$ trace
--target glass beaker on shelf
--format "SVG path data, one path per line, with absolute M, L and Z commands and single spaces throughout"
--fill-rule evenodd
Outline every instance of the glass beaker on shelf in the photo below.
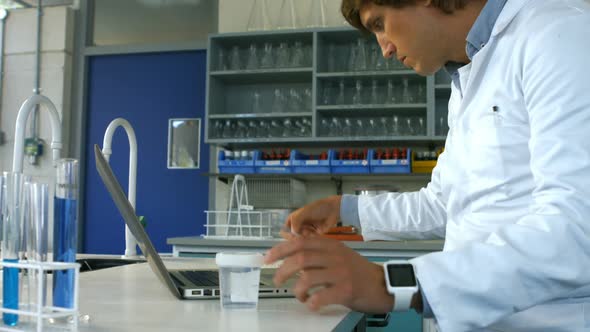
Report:
M 352 137 L 353 124 L 350 118 L 346 117 L 345 119 L 344 117 L 344 123 L 342 127 L 342 136 L 345 137 Z
M 350 51 L 347 64 L 347 68 L 345 68 L 345 71 L 355 71 L 356 60 L 358 54 L 358 50 L 355 43 L 353 41 L 348 48 Z
M 288 118 L 287 118 L 283 120 L 283 127 L 281 135 L 281 137 L 285 138 L 294 136 L 293 133 L 294 129 L 292 121 Z
M 387 136 L 389 133 L 389 129 L 388 131 L 389 126 L 388 122 L 387 117 L 383 116 L 379 118 L 379 121 L 377 127 L 377 131 L 379 136 Z
M 248 58 L 247 62 L 246 69 L 251 70 L 253 70 L 258 69 L 259 65 L 258 63 L 257 48 L 256 46 L 253 42 L 249 47 Z
M 413 103 L 414 101 L 414 99 L 411 93 L 410 94 L 409 83 L 409 79 L 406 77 L 404 77 L 402 83 L 402 95 L 401 99 L 402 103 L 406 104 Z
M 327 62 L 327 68 L 326 68 L 328 72 L 335 72 L 336 70 L 336 48 L 334 43 L 330 43 L 328 46 L 328 55 L 326 60 Z
M 342 78 L 339 82 L 339 87 L 338 94 L 336 98 L 335 103 L 337 105 L 344 105 L 345 103 L 345 84 L 343 79 Z
M 300 67 L 304 66 L 305 56 L 302 42 L 297 40 L 294 44 L 293 49 L 291 63 L 291 67 Z
M 394 115 L 392 119 L 391 131 L 391 135 L 394 136 L 401 136 L 402 134 L 401 126 L 401 122 L 398 115 Z
M 279 88 L 275 88 L 273 97 L 273 101 L 271 107 L 271 112 L 274 113 L 281 113 L 284 111 L 285 105 L 285 98 L 281 89 Z
M 260 113 L 264 110 L 262 110 L 261 96 L 260 92 L 256 91 L 253 94 L 253 98 L 251 110 L 251 113 Z
M 276 67 L 279 68 L 285 68 L 289 66 L 289 53 L 288 46 L 286 42 L 281 42 L 279 45 L 276 56 Z
M 246 134 L 246 138 L 256 138 L 258 133 L 258 127 L 255 120 L 250 120 L 248 123 L 247 133 Z
M 281 137 L 283 130 L 282 132 L 282 127 L 279 122 L 278 120 L 274 119 L 270 121 L 270 133 L 269 137 L 274 138 L 276 138 Z
M 312 109 L 312 100 L 313 98 L 311 88 L 307 87 L 309 88 L 305 88 L 303 92 L 302 104 L 303 109 L 307 111 L 311 111 Z
M 357 51 L 356 52 L 356 56 L 354 65 L 354 69 L 358 71 L 363 71 L 367 70 L 367 51 L 366 42 L 364 38 L 358 38 L 356 47 Z
M 232 123 L 234 122 L 230 120 L 226 120 L 224 126 L 223 125 L 223 130 L 221 136 L 223 138 L 232 138 L 234 134 L 235 128 L 235 123 Z
M 369 104 L 379 104 L 380 102 L 379 94 L 378 89 L 378 84 L 377 80 L 373 79 L 372 81 L 370 99 Z
M 360 80 L 356 80 L 355 85 L 355 92 L 352 98 L 352 104 L 356 104 L 357 105 L 362 104 L 362 95 L 363 91 L 362 87 L 362 83 Z
M 423 103 L 425 103 L 427 100 L 426 89 L 424 84 L 420 83 L 419 82 L 416 86 L 416 99 L 415 97 L 416 102 Z
M 229 57 L 229 69 L 232 70 L 237 70 L 241 69 L 240 48 L 236 45 L 232 47 Z
M 320 122 L 320 128 L 319 130 L 321 135 L 324 136 L 330 136 L 330 124 L 326 118 L 322 118 Z
M 270 137 L 270 133 L 269 126 L 268 122 L 265 120 L 260 120 L 258 124 L 256 135 L 256 137 L 263 138 Z
M 217 53 L 217 70 L 223 71 L 228 70 L 228 66 L 227 66 L 225 50 L 221 47 L 219 47 Z
M 398 101 L 397 94 L 394 83 L 390 78 L 387 82 L 387 88 L 385 104 L 394 104 Z
M 302 100 L 299 92 L 295 88 L 291 88 L 290 90 L 289 88 L 289 97 L 287 105 L 287 111 L 290 112 L 300 112 L 301 110 Z
M 251 9 L 251 10 L 247 26 L 247 31 L 252 31 L 271 30 L 272 26 L 269 18 L 266 0 L 255 0 Z
M 268 68 L 272 68 L 274 65 L 273 51 L 272 44 L 268 42 L 264 44 L 264 47 L 263 56 L 261 60 L 260 67 L 263 68 L 267 69 Z
M 237 126 L 235 134 L 235 138 L 245 138 L 247 135 L 248 128 L 246 122 L 242 120 L 238 120 L 237 122 Z
M 329 127 L 329 131 L 328 136 L 334 137 L 338 137 L 342 135 L 342 125 L 340 119 L 337 117 L 332 117 Z
M 418 117 L 417 120 L 416 130 L 415 134 L 418 135 L 426 135 L 426 130 L 425 121 L 424 117 Z

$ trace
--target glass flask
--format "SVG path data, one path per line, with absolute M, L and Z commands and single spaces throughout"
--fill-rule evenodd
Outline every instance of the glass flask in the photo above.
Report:
M 367 70 L 367 50 L 366 43 L 364 38 L 359 38 L 357 39 L 356 50 L 356 54 L 354 66 L 354 69 L 358 71 L 363 71 Z
M 387 86 L 386 99 L 385 103 L 388 104 L 394 104 L 397 102 L 397 98 L 396 93 L 395 86 L 392 80 L 391 79 L 387 81 Z
M 289 66 L 289 53 L 288 46 L 286 42 L 281 42 L 277 51 L 276 58 L 276 67 L 279 68 L 285 68 Z
M 352 104 L 357 104 L 355 105 L 362 104 L 362 84 L 360 80 L 356 80 L 355 87 L 355 92 L 352 98 Z
M 291 67 L 300 67 L 304 66 L 305 57 L 303 45 L 301 41 L 297 41 L 294 43 L 291 61 Z
M 261 96 L 260 92 L 256 91 L 253 94 L 253 98 L 251 110 L 251 113 L 261 113 L 262 111 Z
M 280 10 L 277 25 L 277 29 L 294 29 L 298 27 L 296 14 L 294 6 L 293 0 L 283 0 Z
M 402 134 L 401 129 L 401 125 L 399 117 L 396 115 L 394 115 L 392 119 L 391 134 L 393 136 L 401 136 Z
M 229 68 L 232 70 L 237 70 L 241 69 L 240 51 L 238 46 L 233 46 L 230 53 L 229 58 Z
M 405 77 L 402 82 L 402 103 L 408 104 L 409 103 L 413 103 L 414 101 L 413 97 L 410 92 L 409 87 L 409 79 L 406 77 Z
M 246 69 L 251 70 L 257 69 L 259 67 L 258 60 L 259 60 L 257 54 L 257 48 L 255 44 L 250 44 L 249 48 L 247 66 L 246 64 Z
M 268 12 L 268 8 L 265 0 L 255 0 L 251 9 L 247 27 L 247 31 L 253 31 L 270 30 L 272 27 L 269 17 Z
M 372 81 L 370 99 L 370 104 L 379 104 L 380 102 L 380 100 L 378 90 L 378 85 L 377 80 L 373 79 Z
M 279 88 L 275 88 L 273 97 L 273 101 L 271 107 L 271 112 L 274 113 L 282 113 L 285 107 L 284 96 L 282 90 Z
M 344 81 L 342 78 L 339 82 L 339 87 L 338 94 L 336 98 L 335 103 L 337 105 L 344 105 L 345 103 L 345 86 Z
M 264 46 L 263 55 L 261 60 L 260 67 L 263 68 L 272 68 L 274 65 L 274 60 L 273 55 L 272 44 L 268 42 L 264 44 Z

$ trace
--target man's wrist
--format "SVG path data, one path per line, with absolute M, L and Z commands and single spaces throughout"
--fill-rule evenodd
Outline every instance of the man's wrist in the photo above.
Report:
M 414 294 L 412 298 L 410 308 L 414 309 L 417 313 L 421 314 L 423 311 L 423 302 L 422 295 L 420 291 L 419 291 L 415 293 Z

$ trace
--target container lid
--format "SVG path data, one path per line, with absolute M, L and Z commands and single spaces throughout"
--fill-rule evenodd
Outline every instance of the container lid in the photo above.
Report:
M 263 255 L 259 253 L 241 252 L 222 252 L 216 254 L 216 265 L 224 267 L 262 267 L 264 259 Z

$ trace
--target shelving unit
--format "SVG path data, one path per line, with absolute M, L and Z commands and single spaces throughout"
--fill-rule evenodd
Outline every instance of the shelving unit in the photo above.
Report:
M 211 35 L 209 39 L 205 142 L 222 146 L 250 146 L 258 144 L 278 143 L 302 146 L 316 142 L 343 145 L 353 142 L 408 142 L 440 144 L 445 139 L 447 106 L 450 93 L 450 78 L 444 71 L 429 77 L 422 77 L 393 59 L 384 59 L 374 38 L 365 38 L 356 30 L 344 27 L 338 28 L 271 31 Z M 368 128 L 375 123 L 383 124 L 382 129 Z M 395 122 L 406 129 L 393 130 Z M 356 124 L 361 127 L 357 134 L 353 128 Z M 339 128 L 346 125 L 350 124 L 350 130 Z

